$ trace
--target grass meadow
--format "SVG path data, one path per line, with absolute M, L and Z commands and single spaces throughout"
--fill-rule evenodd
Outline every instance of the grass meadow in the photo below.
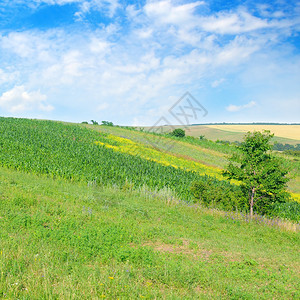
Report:
M 236 151 L 232 146 L 187 137 L 183 139 L 152 134 L 119 127 L 88 125 L 36 120 L 0 118 L 0 299 L 232 299 L 300 299 L 300 263 L 299 258 L 300 240 L 299 205 L 293 201 L 278 206 L 272 217 L 256 215 L 251 220 L 244 210 L 226 208 L 232 201 L 241 200 L 237 183 L 225 181 L 218 177 L 222 168 L 226 165 L 228 156 Z M 210 186 L 215 206 L 205 207 L 193 196 L 190 187 L 195 179 Z M 283 160 L 293 168 L 293 174 L 299 174 L 299 162 L 285 155 Z M 295 176 L 291 189 L 299 190 L 299 176 Z
M 263 222 L 246 221 L 233 214 L 229 215 L 223 213 L 176 201 L 168 192 L 157 192 L 144 188 L 133 191 L 130 187 L 98 186 L 92 183 L 79 183 L 20 172 L 1 167 L 0 175 L 0 298 L 5 299 L 190 299 L 299 299 L 300 270 L 299 253 L 300 242 L 298 229 L 282 222 L 280 227 L 268 225 Z

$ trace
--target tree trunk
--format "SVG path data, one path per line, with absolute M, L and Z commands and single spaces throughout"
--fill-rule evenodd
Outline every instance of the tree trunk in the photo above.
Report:
M 252 219 L 253 215 L 253 211 L 254 199 L 255 191 L 255 187 L 252 187 L 251 191 L 250 200 L 250 216 Z

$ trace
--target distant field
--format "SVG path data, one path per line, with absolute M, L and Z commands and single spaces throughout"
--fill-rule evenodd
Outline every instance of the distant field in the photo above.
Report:
M 278 137 L 291 139 L 300 141 L 300 125 L 207 125 L 207 127 L 214 129 L 223 130 L 231 132 L 239 132 L 244 133 L 250 131 L 256 131 L 269 130 L 273 133 Z
M 232 142 L 237 141 L 242 141 L 243 138 L 246 132 L 251 131 L 255 131 L 269 130 L 276 135 L 273 140 L 284 144 L 290 144 L 295 145 L 300 143 L 300 125 L 229 125 L 223 124 L 225 125 L 196 125 L 185 127 L 186 135 L 196 137 L 203 135 L 208 139 L 215 141 L 219 139 L 220 140 L 224 140 Z M 164 126 L 160 129 L 164 132 L 170 131 L 170 126 Z M 173 126 L 179 128 L 183 128 L 183 126 Z

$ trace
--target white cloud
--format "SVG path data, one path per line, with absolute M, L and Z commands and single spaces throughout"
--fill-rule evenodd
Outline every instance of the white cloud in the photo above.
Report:
M 232 112 L 236 112 L 256 106 L 256 102 L 254 101 L 252 101 L 244 105 L 230 105 L 227 107 L 226 108 L 227 111 Z
M 107 109 L 109 107 L 108 103 L 105 102 L 103 103 L 99 105 L 98 105 L 96 110 L 98 111 L 102 111 Z
M 11 113 L 18 113 L 28 111 L 42 111 L 46 112 L 53 111 L 54 107 L 46 103 L 47 97 L 39 91 L 35 91 L 27 92 L 24 86 L 15 86 L 14 88 L 4 93 L 0 97 L 0 107 L 5 110 Z
M 249 39 L 245 37 L 241 37 L 237 36 L 234 40 L 231 41 L 217 52 L 215 56 L 215 65 L 238 65 L 244 62 L 254 53 L 261 49 L 263 46 L 260 41 L 256 41 Z
M 90 44 L 90 48 L 91 52 L 96 53 L 98 54 L 96 55 L 103 54 L 105 55 L 108 51 L 110 51 L 111 44 L 108 42 L 102 39 L 97 38 L 92 36 Z
M 30 91 L 41 90 L 50 97 L 53 104 L 57 108 L 62 102 L 67 112 L 75 107 L 82 111 L 90 108 L 93 113 L 103 109 L 114 109 L 114 114 L 118 115 L 139 116 L 139 120 L 145 120 L 146 111 L 155 110 L 148 120 L 161 112 L 160 107 L 171 106 L 170 96 L 179 97 L 187 90 L 200 93 L 203 87 L 209 89 L 219 86 L 214 92 L 220 92 L 231 85 L 230 76 L 234 77 L 237 83 L 236 89 L 241 89 L 260 84 L 271 82 L 270 75 L 275 86 L 280 81 L 277 75 L 288 66 L 287 61 L 294 55 L 286 38 L 295 30 L 296 18 L 284 16 L 274 19 L 268 15 L 261 17 L 242 7 L 219 12 L 209 12 L 208 4 L 198 1 L 188 3 L 181 1 L 161 0 L 163 1 L 147 1 L 144 6 L 140 3 L 123 7 L 126 20 L 122 14 L 115 18 L 107 25 L 99 25 L 96 29 L 76 23 L 78 30 L 69 30 L 68 26 L 59 29 L 18 31 L 0 35 L 0 58 L 6 57 L 0 63 L 0 81 L 9 82 L 11 86 L 25 86 Z M 118 1 L 42 0 L 35 2 L 62 5 L 68 3 L 77 3 L 78 15 L 84 22 L 92 10 L 100 10 L 110 14 L 122 5 Z M 249 101 L 244 98 L 226 108 L 229 112 L 250 108 L 246 105 L 238 105 Z M 295 60 L 293 69 L 289 69 L 290 78 L 299 77 L 299 64 Z M 257 99 L 261 106 L 261 99 L 254 93 L 250 99 Z M 220 84 L 226 80 L 226 87 Z M 280 51 L 275 48 L 280 45 Z
M 211 85 L 214 89 L 215 88 L 222 84 L 225 80 L 226 79 L 222 78 L 217 80 L 216 80 L 211 83 Z
M 11 72 L 4 70 L 3 71 L 0 67 L 0 85 L 4 85 L 3 84 L 12 82 L 16 80 L 18 76 L 19 75 L 17 71 Z
M 51 5 L 56 5 L 63 6 L 69 4 L 75 4 L 78 8 L 74 15 L 78 20 L 83 20 L 87 14 L 88 14 L 92 11 L 100 11 L 104 13 L 110 17 L 113 17 L 116 11 L 120 7 L 119 0 L 5 0 L 9 3 L 5 4 L 8 6 L 19 5 L 27 6 L 32 9 L 38 9 L 41 5 L 45 4 L 50 6 Z
M 235 13 L 229 12 L 221 12 L 215 15 L 210 16 L 202 18 L 201 26 L 205 31 L 209 32 L 213 32 L 221 34 L 238 34 L 253 31 L 264 28 L 272 26 L 268 22 L 268 21 L 254 16 L 243 10 L 239 10 L 239 11 Z
M 175 6 L 171 0 L 165 0 L 163 1 L 148 1 L 144 8 L 144 10 L 147 16 L 157 20 L 158 22 L 163 23 L 178 25 L 183 25 L 185 26 L 195 21 L 194 10 L 199 6 L 204 4 L 203 0 L 190 3 L 183 4 Z
M 113 17 L 118 7 L 120 6 L 118 0 L 96 0 L 82 1 L 84 0 L 79 1 L 73 0 L 75 1 L 70 0 L 70 2 L 78 2 L 79 4 L 79 11 L 76 12 L 75 15 L 79 20 L 82 20 L 85 16 L 87 14 L 94 10 L 95 11 L 100 11 L 107 10 L 109 17 Z

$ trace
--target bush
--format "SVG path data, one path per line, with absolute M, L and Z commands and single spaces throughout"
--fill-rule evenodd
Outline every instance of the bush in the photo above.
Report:
M 185 137 L 185 131 L 182 129 L 178 128 L 174 130 L 173 131 L 171 134 L 172 136 L 179 137 Z
M 204 181 L 196 181 L 192 183 L 190 188 L 191 192 L 195 199 L 195 202 L 199 202 L 204 205 L 208 207 L 215 207 L 226 210 L 235 210 L 248 211 L 248 203 L 247 199 L 243 194 L 241 190 L 238 186 L 230 185 L 223 181 L 219 181 L 216 183 L 214 179 L 209 178 Z
M 107 121 L 102 121 L 102 125 L 109 126 L 114 126 L 113 122 Z
M 284 153 L 288 155 L 291 155 L 296 157 L 300 157 L 300 150 L 284 150 Z
M 272 210 L 269 214 L 272 216 L 288 219 L 300 222 L 300 203 L 294 202 L 292 202 L 280 203 L 277 202 L 273 204 Z

